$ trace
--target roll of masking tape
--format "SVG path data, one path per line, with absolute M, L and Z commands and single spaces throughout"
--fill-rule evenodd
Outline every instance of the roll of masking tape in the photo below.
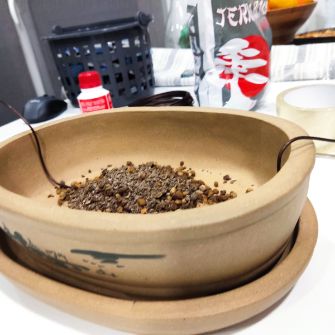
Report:
M 277 96 L 277 115 L 281 117 L 289 120 L 299 125 L 306 130 L 309 135 L 324 137 L 335 139 L 335 85 L 329 84 L 316 84 L 318 85 L 301 86 L 286 90 L 281 93 Z M 315 141 L 317 152 L 319 154 L 335 155 L 335 144 L 317 141 Z

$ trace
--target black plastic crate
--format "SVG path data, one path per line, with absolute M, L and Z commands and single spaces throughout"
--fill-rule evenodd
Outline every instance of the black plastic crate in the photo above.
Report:
M 150 51 L 150 38 L 147 28 L 153 16 L 140 12 L 134 17 L 121 19 L 85 25 L 66 27 L 54 26 L 52 35 L 47 37 L 59 74 L 67 96 L 75 106 L 78 106 L 77 97 L 80 92 L 78 81 L 78 74 L 84 71 L 95 70 L 100 73 L 104 87 L 110 91 L 112 96 L 113 106 L 118 107 L 125 106 L 140 98 L 146 97 L 153 94 L 154 88 L 154 77 L 152 59 Z

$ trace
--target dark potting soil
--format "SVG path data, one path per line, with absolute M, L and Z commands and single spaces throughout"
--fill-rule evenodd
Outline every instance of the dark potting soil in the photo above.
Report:
M 150 162 L 136 166 L 131 162 L 127 162 L 127 164 L 117 168 L 107 168 L 102 170 L 101 174 L 93 179 L 86 178 L 85 182 L 76 182 L 72 183 L 70 188 L 57 188 L 59 206 L 66 204 L 69 208 L 76 209 L 117 213 L 139 213 L 143 214 L 152 213 L 159 213 L 199 207 L 224 202 L 237 196 L 235 192 L 218 189 L 218 182 L 214 182 L 214 189 L 207 185 L 201 180 L 195 179 L 195 172 L 191 169 L 186 167 L 183 161 L 177 169 L 170 166 L 163 166 Z M 226 182 L 231 179 L 229 175 L 225 175 L 223 179 Z

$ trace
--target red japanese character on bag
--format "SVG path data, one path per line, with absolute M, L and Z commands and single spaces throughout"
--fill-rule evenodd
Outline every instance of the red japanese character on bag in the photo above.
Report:
M 189 27 L 191 43 L 195 59 L 195 72 L 196 76 L 195 91 L 199 104 L 203 106 L 234 108 L 249 110 L 253 108 L 261 97 L 269 80 L 270 72 L 270 60 L 271 30 L 266 19 L 267 1 L 261 0 L 237 1 L 211 0 L 189 0 L 188 11 L 191 15 Z

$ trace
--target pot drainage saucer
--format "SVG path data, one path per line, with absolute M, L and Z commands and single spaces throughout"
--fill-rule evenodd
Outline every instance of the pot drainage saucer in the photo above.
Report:
M 76 316 L 113 328 L 133 333 L 150 334 L 196 334 L 210 332 L 230 326 L 250 318 L 264 311 L 274 304 L 288 293 L 303 272 L 310 260 L 317 240 L 317 220 L 312 206 L 308 201 L 304 208 L 299 222 L 296 239 L 292 248 L 282 260 L 269 272 L 255 281 L 230 291 L 214 295 L 191 299 L 166 301 L 137 301 L 107 297 L 68 286 L 40 275 L 18 264 L 10 254 L 6 252 L 5 240 L 1 238 L 0 263 L 0 271 L 17 285 L 40 299 Z

